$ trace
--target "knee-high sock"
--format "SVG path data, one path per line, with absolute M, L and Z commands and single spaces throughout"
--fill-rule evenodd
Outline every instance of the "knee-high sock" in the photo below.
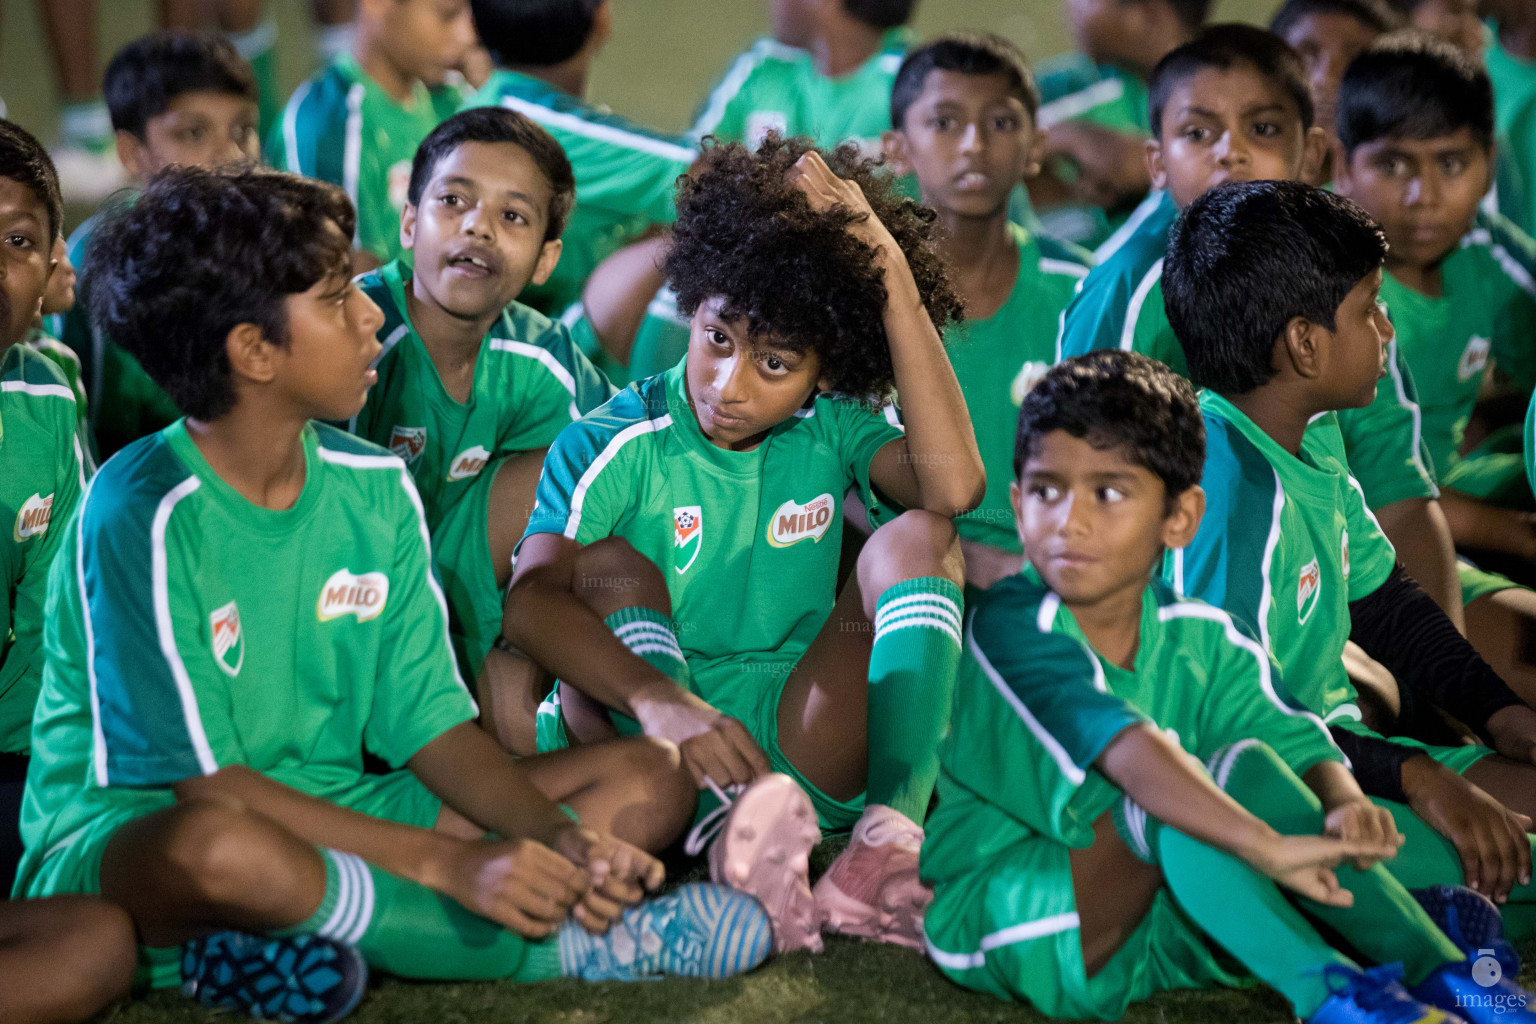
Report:
M 605 618 L 604 623 L 636 655 L 686 689 L 691 687 L 691 674 L 676 636 L 676 628 L 670 617 L 663 612 L 643 606 L 624 607 Z M 610 711 L 610 716 L 621 735 L 632 736 L 641 734 L 641 728 L 635 720 L 618 712 Z
M 962 595 L 958 585 L 943 577 L 922 577 L 901 582 L 885 590 L 877 600 L 874 641 L 869 664 L 867 804 L 889 805 L 921 826 L 938 774 L 938 745 L 948 721 L 960 656 Z
M 553 938 L 531 941 L 469 911 L 450 898 L 418 884 L 394 876 L 353 855 L 321 847 L 326 867 L 326 893 L 319 908 L 307 921 L 277 934 L 312 932 L 357 947 L 371 967 L 406 978 L 445 980 L 470 980 L 512 978 L 521 982 L 560 977 L 559 939 Z

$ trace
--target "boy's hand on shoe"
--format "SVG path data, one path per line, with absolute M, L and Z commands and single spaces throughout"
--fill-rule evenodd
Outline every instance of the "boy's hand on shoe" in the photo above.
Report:
M 1353 842 L 1357 841 L 1396 851 L 1405 840 L 1397 830 L 1390 811 L 1371 802 L 1367 799 L 1349 801 L 1333 808 L 1326 816 L 1324 832 L 1326 836 Z M 1353 857 L 1352 864 L 1363 871 L 1383 859 L 1377 856 Z
M 719 786 L 745 785 L 770 771 L 768 758 L 741 722 L 725 715 L 695 695 L 674 685 L 668 692 L 638 697 L 631 702 L 635 716 L 647 736 L 670 740 L 678 745 L 684 762 L 699 787 L 703 789 L 705 777 L 711 779 Z
M 843 206 L 852 212 L 863 216 L 849 225 L 848 232 L 875 249 L 887 267 L 905 262 L 905 256 L 889 231 L 875 214 L 858 184 L 838 177 L 828 166 L 819 153 L 812 151 L 801 156 L 789 173 L 790 181 L 806 195 L 813 210 L 820 212 L 836 206 Z
M 433 886 L 470 910 L 531 939 L 552 935 L 591 886 L 587 872 L 550 848 L 529 839 L 491 842 L 453 840 L 452 851 L 441 868 L 441 883 Z
M 1487 720 L 1486 727 L 1496 750 L 1504 756 L 1526 764 L 1536 764 L 1536 711 L 1525 705 L 1512 705 L 1499 710 Z
M 1464 884 L 1502 903 L 1514 885 L 1528 882 L 1531 875 L 1530 845 L 1526 833 L 1532 821 L 1510 810 L 1480 788 L 1423 754 L 1402 763 L 1402 786 L 1412 810 L 1454 845 L 1463 865 Z
M 1350 907 L 1353 903 L 1353 895 L 1341 886 L 1333 869 L 1344 860 L 1379 861 L 1396 855 L 1396 845 L 1379 840 L 1346 840 L 1327 836 L 1271 834 L 1256 850 L 1248 852 L 1244 858 L 1257 870 L 1304 897 L 1329 906 Z
M 664 866 L 657 859 L 630 844 L 574 823 L 555 838 L 553 848 L 574 864 L 585 869 L 590 880 L 590 886 L 572 911 L 572 915 L 585 929 L 594 934 L 604 934 L 625 908 L 638 902 L 647 891 L 656 889 L 665 878 Z

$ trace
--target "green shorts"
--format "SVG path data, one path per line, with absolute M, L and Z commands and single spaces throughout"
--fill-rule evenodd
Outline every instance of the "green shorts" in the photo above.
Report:
M 28 874 L 18 880 L 17 897 L 37 898 L 60 894 L 99 894 L 102 856 L 118 829 L 142 816 L 173 806 L 176 801 L 170 791 L 137 791 L 124 807 L 109 806 L 74 833 L 53 845 L 34 866 L 24 862 Z M 346 789 L 324 794 L 325 798 L 349 809 L 394 822 L 425 828 L 433 827 L 441 810 L 441 800 L 433 795 L 409 771 L 398 771 L 383 775 L 363 775 Z M 135 986 L 157 988 L 180 986 L 180 949 L 140 946 Z
M 1515 424 L 1493 432 L 1471 452 L 1457 460 L 1440 478 L 1440 485 L 1502 507 L 1528 510 L 1536 506 L 1525 471 L 1523 448 L 1523 425 Z
M 1492 749 L 1478 745 L 1440 746 L 1427 744 L 1406 736 L 1393 736 L 1389 739 L 1394 743 L 1415 748 L 1423 751 L 1436 761 L 1458 774 L 1463 774 L 1475 764 L 1494 753 Z
M 433 557 L 449 608 L 451 639 L 463 678 L 472 690 L 483 662 L 501 628 L 504 593 L 497 587 L 489 544 L 489 509 L 491 492 L 497 473 L 510 455 L 490 460 L 465 492 L 440 518 L 431 536 Z
M 1520 585 L 1500 574 L 1483 570 L 1465 559 L 1458 559 L 1457 568 L 1461 590 L 1463 606 L 1468 606 L 1480 598 L 1505 590 L 1516 588 Z
M 738 719 L 767 754 L 772 771 L 789 775 L 806 791 L 816 809 L 819 826 L 824 833 L 848 832 L 863 812 L 863 794 L 847 802 L 834 799 L 812 784 L 784 755 L 778 742 L 777 710 L 785 684 L 798 659 L 763 657 L 713 663 L 706 667 L 690 662 L 693 675 L 693 689 L 726 715 Z M 540 705 L 536 722 L 538 752 L 545 753 L 571 746 L 559 704 L 558 684 Z M 639 731 L 630 719 L 610 714 L 622 735 L 632 735 Z M 701 801 L 701 814 L 713 804 Z
M 1166 889 L 1158 891 L 1150 911 L 1110 961 L 1090 979 L 1083 962 L 1068 846 L 1044 837 L 1034 837 L 1005 848 L 983 867 L 965 876 L 938 883 L 924 922 L 928 954 L 942 972 L 960 985 L 1005 999 L 1028 1002 L 1048 1018 L 1113 1020 L 1121 1017 L 1130 1004 L 1170 989 L 1252 985 L 1251 981 L 1225 967 L 1201 931 L 1185 918 Z

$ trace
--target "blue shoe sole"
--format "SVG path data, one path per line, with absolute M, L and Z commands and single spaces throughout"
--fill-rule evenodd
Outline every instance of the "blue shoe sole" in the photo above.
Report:
M 313 935 L 274 939 L 227 931 L 185 945 L 182 958 L 183 994 L 203 1006 L 239 1009 L 256 1018 L 295 1024 L 330 1024 L 347 1016 L 358 1004 L 367 986 L 367 965 L 355 948 Z
M 1465 886 L 1441 885 L 1410 891 L 1434 922 L 1470 957 L 1476 957 L 1481 949 L 1494 949 L 1506 977 L 1518 977 L 1522 962 L 1513 947 L 1504 942 L 1504 927 L 1499 909 L 1489 898 Z

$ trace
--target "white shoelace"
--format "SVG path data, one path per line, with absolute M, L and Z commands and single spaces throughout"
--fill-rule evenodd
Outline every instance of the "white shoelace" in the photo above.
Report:
M 704 781 L 709 790 L 717 797 L 720 803 L 700 819 L 690 831 L 685 841 L 685 855 L 692 857 L 700 854 L 724 827 L 726 818 L 733 805 L 734 800 L 746 787 L 738 783 L 723 789 L 706 775 Z

